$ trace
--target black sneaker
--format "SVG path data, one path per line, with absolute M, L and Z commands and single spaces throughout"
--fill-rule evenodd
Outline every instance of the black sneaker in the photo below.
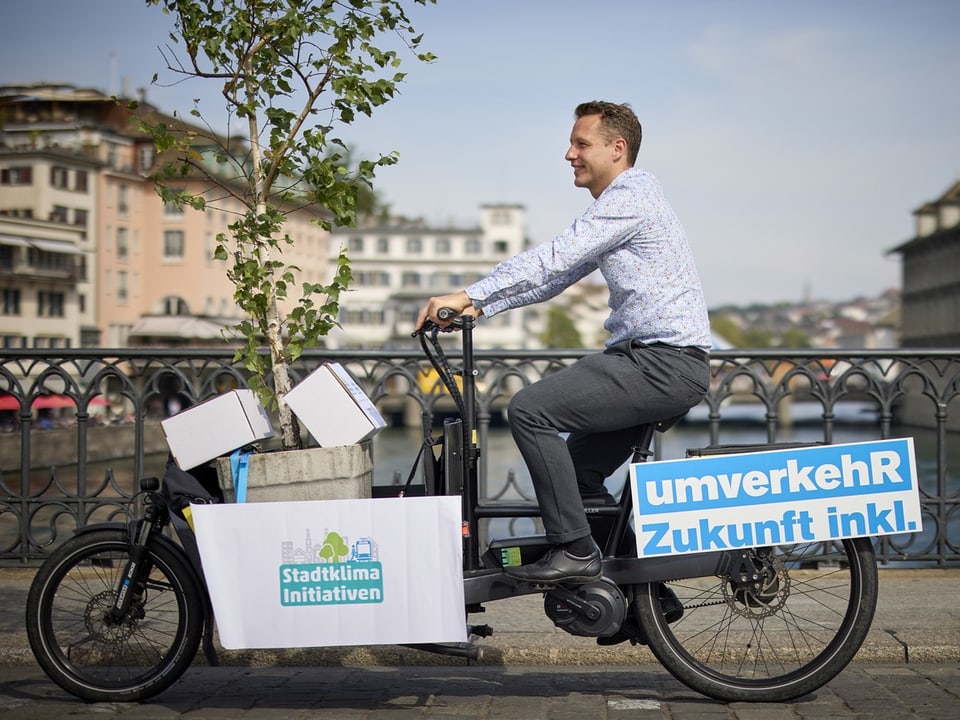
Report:
M 504 568 L 504 574 L 512 578 L 531 582 L 547 584 L 574 583 L 586 583 L 598 580 L 602 573 L 602 554 L 595 545 L 593 552 L 584 557 L 573 555 L 561 544 L 552 547 L 534 564 Z

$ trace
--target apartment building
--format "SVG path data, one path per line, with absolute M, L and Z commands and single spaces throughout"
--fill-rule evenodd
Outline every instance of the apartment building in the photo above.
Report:
M 4 300 L 0 315 L 0 333 L 5 347 L 74 347 L 85 344 L 96 323 L 94 230 L 97 210 L 96 161 L 64 151 L 56 145 L 44 148 L 29 140 L 0 148 L 0 279 Z
M 341 330 L 331 335 L 330 342 L 338 347 L 404 347 L 412 344 L 411 333 L 417 316 L 427 298 L 458 291 L 482 278 L 496 263 L 525 249 L 527 244 L 524 206 L 511 204 L 490 204 L 480 206 L 480 225 L 471 228 L 431 227 L 422 222 L 397 222 L 367 227 L 335 229 L 332 235 L 333 244 L 347 249 L 353 273 L 351 289 L 341 297 Z M 483 330 L 475 336 L 478 347 L 531 347 L 530 312 L 518 311 L 482 320 Z
M 7 348 L 58 348 L 78 347 L 81 343 L 81 330 L 86 309 L 86 294 L 77 290 L 85 284 L 82 246 L 85 240 L 83 229 L 59 226 L 54 223 L 26 218 L 0 216 L 0 346 Z
M 0 241 L 0 281 L 8 304 L 0 319 L 0 336 L 11 345 L 43 346 L 57 344 L 107 347 L 201 345 L 223 345 L 223 331 L 240 317 L 223 262 L 212 259 L 217 236 L 245 209 L 236 198 L 211 199 L 205 212 L 166 205 L 156 193 L 152 176 L 155 160 L 153 143 L 131 124 L 128 110 L 100 92 L 66 85 L 35 84 L 0 87 L 0 215 L 8 224 Z M 304 269 L 299 280 L 326 282 L 331 268 L 329 234 L 316 225 L 317 211 L 309 208 L 291 209 L 286 229 L 294 241 L 284 258 Z M 61 320 L 57 330 L 32 322 L 34 312 L 55 312 Z M 209 194 L 209 189 L 198 178 L 183 178 L 183 188 L 197 194 Z M 57 288 L 36 287 L 36 292 L 61 293 L 45 305 L 32 288 L 41 280 Z M 140 112 L 159 113 L 141 97 Z M 55 277 L 30 265 L 56 267 Z
M 960 347 L 960 180 L 940 197 L 924 204 L 914 211 L 916 236 L 890 251 L 902 256 L 902 346 L 907 347 Z

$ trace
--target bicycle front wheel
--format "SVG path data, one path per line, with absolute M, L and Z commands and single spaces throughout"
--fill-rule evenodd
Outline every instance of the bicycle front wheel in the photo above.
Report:
M 50 555 L 33 580 L 27 602 L 27 633 L 35 658 L 50 678 L 66 691 L 86 701 L 130 702 L 144 700 L 166 689 L 182 675 L 195 657 L 202 635 L 204 617 L 201 591 L 185 560 L 177 551 L 155 540 L 148 545 L 143 580 L 128 588 L 133 597 L 128 614 L 118 621 L 109 617 L 130 554 L 128 534 L 121 530 L 100 530 L 73 537 Z
M 867 636 L 874 614 L 878 592 L 878 575 L 873 547 L 867 537 L 832 543 L 826 555 L 822 544 L 744 550 L 727 574 L 719 577 L 699 578 L 665 583 L 683 606 L 683 615 L 677 620 L 677 606 L 658 582 L 640 586 L 634 605 L 652 652 L 671 674 L 692 689 L 718 700 L 780 702 L 800 697 L 826 684 L 850 662 Z

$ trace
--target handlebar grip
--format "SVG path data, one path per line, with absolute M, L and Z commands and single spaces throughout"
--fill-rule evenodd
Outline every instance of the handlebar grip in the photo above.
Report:
M 456 311 L 451 308 L 447 307 L 441 307 L 437 312 L 437 316 L 439 320 L 444 321 L 450 320 L 458 315 Z

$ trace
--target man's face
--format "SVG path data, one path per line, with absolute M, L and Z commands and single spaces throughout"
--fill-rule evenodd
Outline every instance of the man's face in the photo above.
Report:
M 577 119 L 571 133 L 570 146 L 564 158 L 571 163 L 574 170 L 574 185 L 588 189 L 593 197 L 597 198 L 616 176 L 625 168 L 621 166 L 625 143 L 622 139 L 609 141 L 604 138 L 601 131 L 601 115 L 586 115 Z

